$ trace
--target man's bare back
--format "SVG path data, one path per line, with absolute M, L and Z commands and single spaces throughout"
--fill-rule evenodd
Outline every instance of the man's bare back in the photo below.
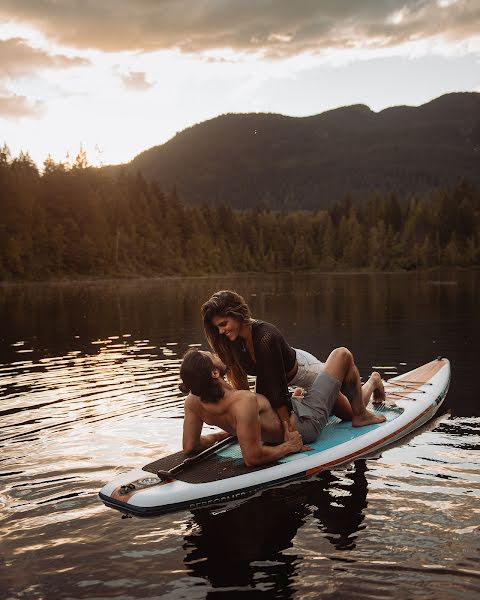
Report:
M 255 403 L 260 425 L 262 442 L 281 443 L 284 439 L 283 426 L 267 398 L 260 394 L 255 394 L 247 390 L 227 390 L 222 399 L 217 403 L 202 403 L 198 396 L 190 395 L 186 398 L 185 409 L 193 411 L 204 423 L 216 426 L 233 435 L 237 435 L 237 427 L 238 419 L 248 415 L 251 405 Z

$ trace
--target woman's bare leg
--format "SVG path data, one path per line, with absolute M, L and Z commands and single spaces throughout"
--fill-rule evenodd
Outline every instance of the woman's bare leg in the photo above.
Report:
M 362 390 L 363 398 L 364 396 L 365 405 L 367 405 L 373 393 L 373 403 L 380 403 L 384 402 L 386 398 L 385 393 L 383 382 L 381 376 L 378 372 L 372 372 L 367 382 L 363 385 Z

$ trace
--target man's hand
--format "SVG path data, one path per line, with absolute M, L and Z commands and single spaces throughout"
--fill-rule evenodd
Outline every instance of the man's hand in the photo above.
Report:
M 298 431 L 290 431 L 288 422 L 286 420 L 284 423 L 284 443 L 289 454 L 301 451 L 303 447 L 303 443 L 301 435 Z

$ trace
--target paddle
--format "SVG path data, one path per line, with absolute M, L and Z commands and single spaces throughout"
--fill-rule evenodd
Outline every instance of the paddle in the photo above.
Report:
M 191 457 L 186 458 L 182 462 L 168 470 L 158 470 L 157 475 L 161 480 L 176 479 L 175 475 L 194 464 L 201 462 L 205 457 L 209 456 L 219 449 L 232 443 L 236 440 L 236 436 L 232 435 L 220 441 L 201 452 Z

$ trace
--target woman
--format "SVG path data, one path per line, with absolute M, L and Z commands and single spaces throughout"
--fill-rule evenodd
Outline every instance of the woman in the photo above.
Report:
M 298 386 L 302 388 L 309 389 L 322 369 L 323 363 L 307 352 L 292 348 L 274 325 L 266 322 L 253 319 L 249 308 L 244 299 L 234 291 L 224 290 L 215 293 L 202 307 L 202 313 L 205 332 L 210 345 L 227 367 L 227 377 L 236 389 L 249 389 L 247 375 L 256 375 L 256 391 L 266 396 L 279 415 L 282 422 L 289 421 L 288 417 L 292 407 L 289 386 Z M 374 372 L 362 389 L 365 404 L 373 393 L 376 401 L 384 400 L 383 386 L 380 375 Z M 351 420 L 352 412 L 349 400 L 339 392 L 332 412 L 343 420 Z

